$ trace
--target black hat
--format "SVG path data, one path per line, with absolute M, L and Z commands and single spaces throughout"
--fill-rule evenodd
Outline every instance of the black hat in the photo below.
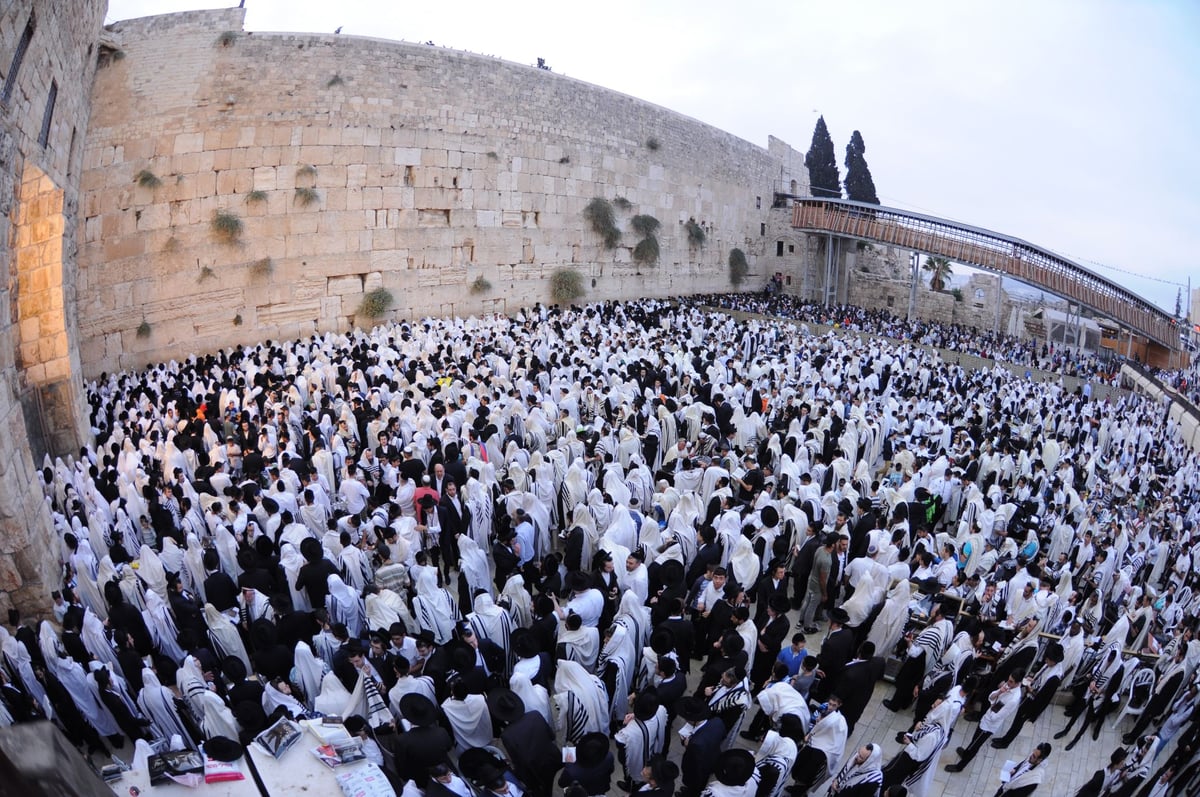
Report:
M 399 709 L 402 716 L 415 726 L 420 727 L 432 726 L 438 722 L 438 710 L 436 705 L 427 697 L 419 693 L 411 692 L 402 696 L 399 702 Z
M 515 655 L 519 658 L 526 659 L 537 657 L 540 652 L 537 642 L 530 629 L 521 627 L 513 630 L 510 636 L 510 646 Z
M 590 586 L 590 581 L 587 575 L 581 571 L 574 571 L 567 574 L 565 581 L 566 587 L 572 592 L 582 592 L 587 590 Z
M 436 643 L 436 639 L 432 631 L 427 629 L 421 629 L 415 636 L 415 642 L 419 644 L 423 644 L 427 646 L 434 646 Z
M 656 756 L 650 763 L 651 773 L 654 780 L 660 787 L 665 788 L 673 783 L 678 778 L 680 773 L 679 768 L 675 763 L 671 762 L 660 756 Z
M 843 625 L 849 621 L 849 615 L 842 607 L 836 607 L 829 612 L 831 621 Z
M 709 704 L 702 698 L 693 696 L 684 698 L 678 702 L 677 712 L 679 716 L 689 722 L 701 722 L 709 719 L 711 714 Z
M 526 712 L 526 708 L 522 698 L 510 689 L 503 687 L 498 687 L 490 691 L 486 697 L 491 716 L 498 722 L 507 724 L 514 722 L 524 716 Z
M 681 562 L 674 560 L 669 560 L 662 565 L 659 572 L 660 579 L 665 586 L 677 586 L 685 581 L 685 570 Z
M 432 494 L 426 493 L 421 496 L 418 502 L 423 508 L 431 508 L 436 504 Z
M 750 779 L 755 770 L 755 762 L 754 755 L 751 751 L 743 749 L 730 749 L 720 754 L 715 771 L 715 777 L 721 783 L 728 786 L 742 786 Z
M 761 510 L 760 515 L 763 525 L 768 528 L 773 528 L 779 523 L 779 515 L 777 510 L 774 506 L 768 505 Z
M 204 744 L 204 754 L 216 760 L 224 762 L 233 762 L 238 760 L 242 757 L 244 749 L 238 741 L 222 736 L 216 736 L 208 739 Z
M 1045 658 L 1056 663 L 1061 663 L 1064 658 L 1064 650 L 1062 645 L 1058 642 L 1051 642 L 1047 647 L 1045 653 Z
M 576 757 L 579 765 L 586 768 L 598 766 L 604 759 L 609 750 L 610 740 L 608 736 L 599 732 L 590 732 L 581 737 L 576 744 Z
M 635 698 L 633 706 L 633 713 L 636 719 L 645 722 L 651 719 L 658 712 L 660 705 L 659 699 L 655 693 L 651 692 L 643 692 Z
M 660 656 L 666 655 L 675 650 L 675 641 L 674 634 L 669 628 L 663 627 L 655 629 L 651 634 L 649 641 L 649 646 L 654 652 Z

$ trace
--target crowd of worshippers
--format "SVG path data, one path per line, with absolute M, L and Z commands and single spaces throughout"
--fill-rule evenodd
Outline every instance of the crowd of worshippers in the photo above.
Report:
M 279 717 L 340 716 L 404 794 L 607 794 L 774 797 L 825 789 L 838 797 L 924 796 L 957 722 L 965 741 L 951 770 L 966 768 L 985 743 L 1022 748 L 1000 794 L 1031 795 L 1047 775 L 1048 740 L 1018 740 L 1019 732 L 1069 692 L 1069 747 L 1121 706 L 1137 716 L 1123 746 L 1081 795 L 1194 794 L 1197 779 L 1200 546 L 1196 546 L 1197 459 L 1159 407 L 1130 394 L 1110 403 L 998 370 L 969 372 L 914 344 L 805 333 L 787 320 L 739 322 L 683 304 L 647 300 L 527 311 L 512 317 L 421 321 L 235 349 L 100 378 L 86 388 L 96 442 L 73 459 L 46 462 L 41 481 L 61 545 L 64 579 L 52 615 L 37 628 L 11 615 L 2 636 L 0 724 L 49 717 L 87 753 L 107 753 L 132 738 L 194 746 L 216 735 L 247 741 Z M 845 749 L 890 661 L 899 662 L 886 709 L 913 713 L 908 733 Z M 491 746 L 496 754 L 468 771 L 469 750 Z
M 1116 384 L 1120 365 L 1115 358 L 1105 358 L 1044 339 L 1040 345 L 1037 341 L 961 323 L 946 323 L 920 318 L 908 319 L 897 316 L 887 309 L 874 309 L 851 305 L 827 305 L 793 295 L 769 291 L 762 294 L 720 294 L 691 297 L 690 301 L 715 307 L 765 314 L 911 341 L 956 352 L 1105 383 Z

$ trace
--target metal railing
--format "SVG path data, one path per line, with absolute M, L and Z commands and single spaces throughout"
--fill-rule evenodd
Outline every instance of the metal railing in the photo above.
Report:
M 800 230 L 884 243 L 948 259 L 1012 277 L 1045 289 L 1116 321 L 1171 351 L 1180 349 L 1179 326 L 1172 316 L 1136 294 L 1082 266 L 1042 248 L 1016 238 L 947 220 L 907 211 L 845 200 L 793 197 L 793 227 Z

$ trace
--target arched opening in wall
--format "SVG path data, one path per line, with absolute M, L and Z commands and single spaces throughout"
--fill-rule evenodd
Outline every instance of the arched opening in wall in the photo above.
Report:
M 18 326 L 16 360 L 20 375 L 17 391 L 22 403 L 33 461 L 39 464 L 46 453 L 56 455 L 73 451 L 77 442 L 76 423 L 73 413 L 74 398 L 70 375 L 70 355 L 64 308 L 63 280 L 64 214 L 64 192 L 36 165 L 26 163 L 12 216 L 10 248 L 14 267 L 10 275 L 10 312 Z

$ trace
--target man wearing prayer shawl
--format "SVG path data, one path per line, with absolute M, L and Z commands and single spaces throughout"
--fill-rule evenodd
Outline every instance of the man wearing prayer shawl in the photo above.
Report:
M 837 695 L 831 695 L 824 714 L 813 725 L 806 738 L 808 745 L 799 752 L 795 771 L 806 774 L 806 780 L 797 779 L 798 785 L 811 790 L 838 770 L 848 736 L 847 724 L 840 712 L 841 700 Z
M 450 724 L 459 754 L 468 749 L 485 747 L 491 744 L 493 737 L 492 719 L 488 709 L 487 699 L 483 694 L 469 694 L 466 682 L 460 679 L 451 684 L 451 696 L 442 703 L 442 710 Z
M 877 797 L 884 777 L 881 770 L 882 758 L 882 748 L 877 744 L 867 744 L 859 749 L 855 756 L 849 759 L 835 777 L 828 790 L 829 797 Z
M 578 662 L 560 659 L 555 680 L 554 701 L 556 705 L 560 738 L 565 744 L 572 745 L 588 732 L 606 732 L 609 727 L 608 696 L 600 679 L 588 673 Z
M 641 779 L 642 770 L 652 757 L 662 752 L 667 726 L 667 710 L 659 702 L 653 692 L 645 692 L 638 695 L 634 701 L 632 713 L 623 719 L 624 724 L 613 737 L 622 753 L 620 757 L 624 766 L 627 786 L 638 783 Z

